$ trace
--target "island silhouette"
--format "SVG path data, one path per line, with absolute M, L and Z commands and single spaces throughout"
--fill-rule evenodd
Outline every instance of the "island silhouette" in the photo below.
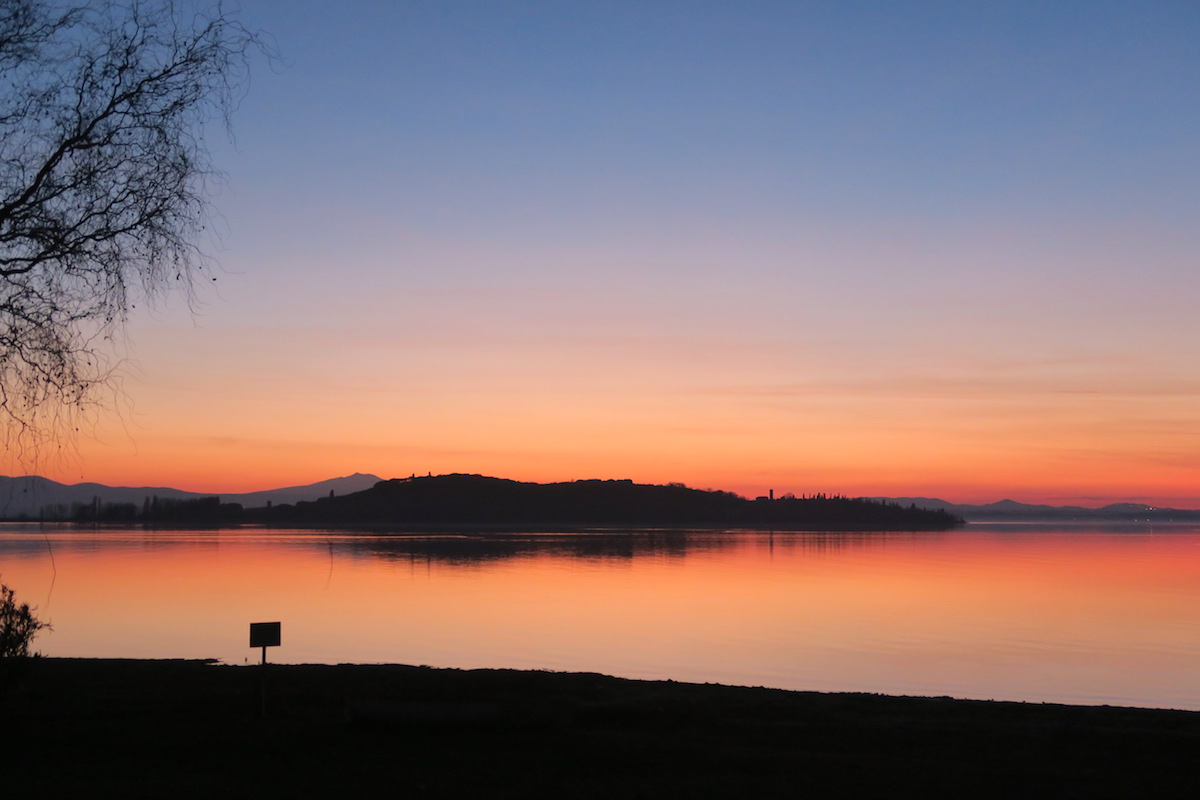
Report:
M 169 489 L 112 489 L 95 484 L 64 486 L 39 478 L 20 479 L 58 487 L 58 503 L 42 504 L 33 515 L 27 499 L 20 514 L 0 512 L 1 518 L 93 524 L 141 524 L 157 526 L 221 526 L 248 523 L 268 526 L 367 525 L 399 528 L 468 527 L 475 529 L 525 527 L 542 529 L 565 528 L 651 527 L 746 528 L 790 530 L 943 530 L 963 523 L 962 518 L 949 509 L 931 509 L 881 498 L 853 498 L 828 494 L 768 496 L 749 499 L 727 491 L 690 488 L 681 483 L 640 484 L 628 479 L 595 479 L 541 484 L 480 475 L 455 473 L 386 480 L 359 474 L 308 486 L 239 495 L 209 496 Z M 337 490 L 372 483 L 368 488 L 339 494 Z M 314 498 L 280 503 L 279 499 L 305 496 Z M 17 501 L 22 495 L 10 489 L 10 500 Z
M 382 481 L 366 490 L 342 496 L 331 495 L 311 502 L 277 505 L 242 512 L 243 520 L 268 524 L 381 524 L 405 527 L 436 526 L 508 527 L 513 526 L 563 527 L 646 526 L 744 527 L 801 530 L 852 530 L 875 529 L 912 530 L 947 529 L 963 521 L 949 512 L 879 501 L 826 495 L 747 498 L 725 491 L 694 489 L 679 483 L 662 485 L 635 483 L 631 480 L 585 480 L 543 484 L 470 474 L 449 474 Z

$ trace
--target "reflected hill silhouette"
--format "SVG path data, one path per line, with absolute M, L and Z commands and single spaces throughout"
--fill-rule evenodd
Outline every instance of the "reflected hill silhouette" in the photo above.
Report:
M 899 539 L 939 537 L 943 532 L 831 531 L 785 531 L 727 528 L 617 528 L 573 531 L 527 531 L 421 532 L 349 527 L 344 529 L 272 530 L 269 536 L 281 535 L 289 544 L 349 559 L 482 566 L 513 559 L 546 557 L 586 561 L 631 561 L 641 558 L 681 559 L 691 555 L 717 552 L 746 546 L 766 548 L 783 553 L 830 553 L 849 549 L 888 546 Z M 0 559 L 40 557 L 47 552 L 90 553 L 101 547 L 110 552 L 131 551 L 155 551 L 185 548 L 204 550 L 223 547 L 226 535 L 256 537 L 254 528 L 106 527 L 61 527 L 49 529 L 33 524 L 8 527 L 0 549 Z
M 252 510 L 246 518 L 267 524 L 383 524 L 406 527 L 451 525 L 489 527 L 524 526 L 563 527 L 615 526 L 710 527 L 714 526 L 811 530 L 944 530 L 962 522 L 948 512 L 875 501 L 822 495 L 749 500 L 729 492 L 693 489 L 680 484 L 657 485 L 637 484 L 629 480 L 593 480 L 540 484 L 477 475 L 451 474 L 384 481 L 367 490 L 339 497 L 332 496 L 309 502 Z
M 460 565 L 479 565 L 516 558 L 528 558 L 544 556 L 593 561 L 630 560 L 642 557 L 682 558 L 690 553 L 727 549 L 737 545 L 736 539 L 727 536 L 697 535 L 690 531 L 615 531 L 572 534 L 491 534 L 463 535 L 343 537 L 330 547 L 349 556 L 401 561 L 428 561 Z
M 630 561 L 646 557 L 680 559 L 692 555 L 722 551 L 746 546 L 748 541 L 784 552 L 804 551 L 822 553 L 858 547 L 880 546 L 895 541 L 896 533 L 719 530 L 608 530 L 568 534 L 554 533 L 498 533 L 411 535 L 339 535 L 337 539 L 312 545 L 354 558 L 449 564 L 457 566 L 483 566 L 508 559 L 546 557 L 595 561 Z M 913 532 L 911 536 L 935 536 L 940 534 Z

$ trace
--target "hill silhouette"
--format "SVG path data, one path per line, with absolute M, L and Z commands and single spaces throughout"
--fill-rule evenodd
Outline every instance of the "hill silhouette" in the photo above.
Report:
M 96 483 L 64 484 L 39 476 L 0 477 L 0 520 L 71 520 L 79 518 L 81 510 L 94 509 L 93 518 L 111 518 L 130 519 L 139 515 L 126 513 L 130 507 L 140 510 L 149 502 L 167 505 L 202 501 L 205 507 L 215 501 L 222 506 L 236 504 L 246 508 L 312 500 L 330 493 L 345 494 L 363 490 L 380 481 L 375 475 L 356 473 L 311 484 L 242 493 L 201 493 L 165 487 L 115 487 Z
M 882 502 L 823 495 L 750 500 L 728 492 L 693 489 L 680 484 L 657 485 L 637 484 L 629 480 L 594 480 L 541 484 L 476 475 L 452 474 L 382 481 L 366 491 L 247 512 L 247 518 L 272 524 L 384 524 L 402 526 L 442 525 L 495 526 L 685 526 L 766 527 L 786 529 L 945 529 L 962 522 L 950 513 Z
M 1118 522 L 1141 523 L 1166 522 L 1192 522 L 1200 520 L 1200 510 L 1174 508 L 1126 502 L 1113 503 L 1095 508 L 1070 505 L 1058 506 L 1025 503 L 1009 499 L 981 505 L 957 504 L 938 498 L 916 497 L 875 497 L 870 499 L 945 511 L 973 522 L 1037 521 L 1042 522 Z

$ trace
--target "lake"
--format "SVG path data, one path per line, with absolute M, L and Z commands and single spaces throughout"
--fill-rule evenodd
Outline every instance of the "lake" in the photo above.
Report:
M 627 677 L 821 690 L 1200 709 L 1200 526 L 1122 527 L 977 524 L 941 533 L 808 533 L 633 531 L 603 533 L 393 536 L 335 531 L 218 530 L 214 531 L 78 530 L 67 527 L 0 524 L 0 579 L 54 626 L 35 641 L 35 649 L 52 656 L 219 659 L 230 664 L 257 663 L 261 652 L 248 648 L 248 622 L 282 621 L 282 646 L 268 650 L 269 661 L 287 663 L 392 662 L 461 668 L 496 667 L 598 672 Z

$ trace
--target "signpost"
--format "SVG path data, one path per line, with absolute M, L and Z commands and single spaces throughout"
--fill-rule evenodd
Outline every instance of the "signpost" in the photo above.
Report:
M 281 622 L 266 622 L 250 623 L 249 634 L 249 647 L 262 647 L 262 656 L 259 685 L 260 711 L 262 716 L 266 718 L 265 685 L 265 679 L 266 651 L 267 647 L 280 646 L 281 642 Z
M 262 664 L 266 665 L 266 647 L 281 646 L 281 622 L 260 622 L 258 623 L 250 623 L 249 642 L 250 647 L 262 647 Z

